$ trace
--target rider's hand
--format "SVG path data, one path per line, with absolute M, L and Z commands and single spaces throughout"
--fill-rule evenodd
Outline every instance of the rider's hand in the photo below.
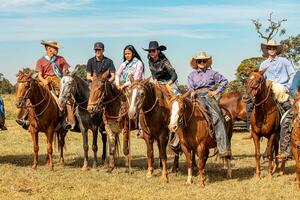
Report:
M 126 86 L 122 85 L 120 85 L 116 87 L 120 90 L 124 90 L 122 89 Z
M 42 79 L 42 83 L 46 86 L 49 84 L 48 80 L 44 79 L 43 81 Z

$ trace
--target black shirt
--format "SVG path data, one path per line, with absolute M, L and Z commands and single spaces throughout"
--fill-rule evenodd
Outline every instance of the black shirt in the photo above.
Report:
M 88 60 L 86 71 L 92 75 L 95 70 L 98 74 L 102 74 L 108 70 L 111 72 L 109 73 L 115 73 L 115 67 L 112 60 L 104 56 L 103 56 L 101 60 L 98 61 L 96 58 L 97 57 L 93 57 Z
M 150 60 L 149 61 L 149 67 L 153 78 L 159 80 L 157 81 L 167 82 L 171 79 L 174 83 L 177 79 L 177 75 L 174 68 L 172 66 L 169 61 L 166 57 L 161 57 L 157 60 L 159 61 L 154 62 Z

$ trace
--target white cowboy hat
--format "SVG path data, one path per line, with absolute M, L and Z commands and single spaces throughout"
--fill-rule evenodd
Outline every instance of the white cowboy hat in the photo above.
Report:
M 41 43 L 42 45 L 47 46 L 48 46 L 59 49 L 63 48 L 63 46 L 60 46 L 56 41 L 46 40 L 42 40 Z
M 198 69 L 197 60 L 206 60 L 207 58 L 208 62 L 208 65 L 211 66 L 212 62 L 212 56 L 209 55 L 205 52 L 200 52 L 190 60 L 190 64 L 192 68 L 197 69 Z
M 283 51 L 283 47 L 282 45 L 277 43 L 274 39 L 269 39 L 271 40 L 267 41 L 267 43 L 261 43 L 261 49 L 263 53 L 263 54 L 266 58 L 268 56 L 267 47 L 269 46 L 276 47 L 276 54 L 278 55 Z

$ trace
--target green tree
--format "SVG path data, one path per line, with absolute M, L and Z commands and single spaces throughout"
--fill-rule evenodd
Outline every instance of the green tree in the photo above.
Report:
M 75 67 L 76 75 L 77 75 L 85 80 L 86 80 L 86 65 L 84 64 L 77 64 Z
M 286 57 L 290 60 L 291 60 L 295 67 L 295 68 L 299 68 L 300 66 L 300 34 L 296 35 L 298 36 L 290 36 L 290 37 L 286 39 L 281 41 L 281 43 L 283 46 L 283 50 L 282 55 Z
M 12 85 L 8 79 L 7 80 L 1 72 L 0 74 L 0 94 L 10 94 L 14 92 L 15 90 L 14 86 Z

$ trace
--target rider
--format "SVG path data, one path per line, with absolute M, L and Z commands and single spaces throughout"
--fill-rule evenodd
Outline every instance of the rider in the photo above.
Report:
M 125 87 L 130 85 L 131 83 L 129 79 L 129 75 L 133 75 L 134 80 L 142 80 L 144 76 L 144 65 L 139 54 L 137 52 L 133 45 L 128 45 L 124 48 L 123 53 L 123 62 L 120 66 L 116 73 L 116 78 L 115 82 L 117 87 L 121 90 Z M 121 77 L 123 78 L 124 84 L 121 85 L 120 82 Z
M 261 71 L 267 68 L 267 70 L 264 74 L 265 78 L 267 81 L 267 85 L 270 86 L 273 82 L 277 84 L 279 84 L 285 87 L 286 92 L 289 92 L 288 91 L 291 86 L 295 73 L 294 67 L 293 66 L 291 62 L 287 59 L 279 56 L 283 49 L 282 45 L 277 43 L 274 39 L 270 39 L 267 43 L 262 43 L 261 45 L 261 49 L 263 53 L 263 56 L 268 58 L 263 62 L 261 64 L 259 70 Z M 247 120 L 249 123 L 250 119 L 250 113 L 251 113 L 253 109 L 253 105 L 254 105 L 252 101 L 248 101 L 247 110 Z M 284 111 L 285 112 L 290 109 L 291 106 L 289 100 L 286 101 L 281 103 L 281 107 Z M 243 139 L 251 139 L 252 137 L 251 133 L 250 133 Z M 286 130 L 287 129 L 283 130 L 281 127 L 281 132 Z
M 0 129 L 3 130 L 7 130 L 6 126 L 5 125 L 5 111 L 3 98 L 0 96 L 0 114 L 2 121 L 2 123 L 0 125 Z
M 110 76 L 109 81 L 112 82 L 115 80 L 115 67 L 112 60 L 104 56 L 104 44 L 101 42 L 97 42 L 94 44 L 95 56 L 89 59 L 87 63 L 87 67 L 86 69 L 87 75 L 87 79 L 90 83 L 93 79 L 93 75 L 94 77 L 95 73 L 97 74 L 102 74 L 108 70 L 109 70 L 110 74 Z
M 218 150 L 221 157 L 227 156 L 231 156 L 231 148 L 229 138 L 227 137 L 225 125 L 225 119 L 222 114 L 218 105 L 211 96 L 215 96 L 220 94 L 224 90 L 228 83 L 228 80 L 222 75 L 216 71 L 211 69 L 212 61 L 212 57 L 206 54 L 206 52 L 200 52 L 197 56 L 192 58 L 190 62 L 191 65 L 194 70 L 189 74 L 188 79 L 188 88 L 193 91 L 191 96 L 197 95 L 202 102 L 207 106 L 210 113 L 211 113 L 214 126 L 214 131 L 216 139 L 217 145 Z M 197 94 L 197 89 L 206 89 L 210 90 L 209 94 L 205 94 L 201 93 Z
M 48 41 L 42 40 L 41 43 L 45 47 L 46 55 L 41 58 L 37 61 L 35 70 L 38 72 L 38 80 L 53 93 L 57 96 L 59 95 L 60 84 L 60 80 L 64 74 L 68 72 L 69 66 L 64 57 L 57 55 L 59 49 L 64 48 L 55 41 Z M 24 128 L 27 129 L 29 125 L 28 116 L 28 112 L 21 109 L 16 120 L 16 122 Z M 67 119 L 63 125 L 65 129 L 70 129 L 75 122 L 71 106 L 67 106 Z

